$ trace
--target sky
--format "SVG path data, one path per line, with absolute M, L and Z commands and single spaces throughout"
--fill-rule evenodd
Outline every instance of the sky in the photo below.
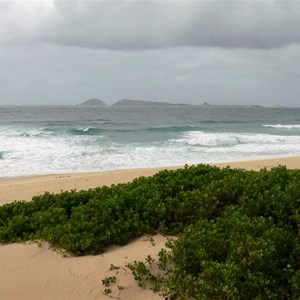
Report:
M 121 99 L 128 99 L 197 104 L 258 104 L 266 106 L 300 106 L 300 1 L 225 1 L 144 1 L 92 1 L 82 0 L 6 1 L 0 0 L 0 105 L 37 105 L 78 104 L 92 98 L 99 98 L 109 105 Z

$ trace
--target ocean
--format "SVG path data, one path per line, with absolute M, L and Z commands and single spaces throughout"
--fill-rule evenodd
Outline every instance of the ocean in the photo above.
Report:
M 112 170 L 151 167 L 188 165 L 201 163 L 224 162 L 300 155 L 300 108 L 276 108 L 225 106 L 198 106 L 176 105 L 140 106 L 123 106 L 94 107 L 76 106 L 0 106 L 0 177 L 10 177 L 42 174 Z

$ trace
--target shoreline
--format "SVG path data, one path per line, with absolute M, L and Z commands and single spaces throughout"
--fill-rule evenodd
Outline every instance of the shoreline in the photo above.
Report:
M 164 247 L 167 238 L 161 235 L 149 236 L 145 235 L 124 246 L 110 246 L 102 255 L 75 257 L 63 257 L 61 253 L 53 251 L 46 242 L 39 245 L 33 242 L 20 244 L 10 244 L 0 245 L 1 270 L 0 275 L 0 298 L 7 299 L 102 299 L 110 299 L 103 292 L 102 278 L 116 275 L 108 270 L 112 263 L 121 267 L 117 276 L 118 284 L 125 288 L 121 290 L 114 288 L 111 296 L 116 299 L 129 300 L 137 300 L 141 299 L 156 300 L 165 299 L 149 290 L 139 288 L 130 273 L 126 271 L 126 262 L 132 262 L 136 260 L 144 260 L 146 255 L 150 254 L 153 258 L 157 257 L 157 253 Z M 59 189 L 67 190 L 76 188 L 77 190 L 132 181 L 135 177 L 144 176 L 150 176 L 163 169 L 177 169 L 178 167 L 141 169 L 102 172 L 46 175 L 0 180 L 0 205 L 11 202 L 22 196 L 26 200 L 31 200 L 31 195 L 43 193 L 47 190 L 51 192 L 59 192 Z M 268 169 L 280 165 L 284 165 L 290 169 L 300 169 L 300 156 L 292 157 L 214 164 L 220 167 L 240 168 L 250 170 L 258 170 L 265 167 Z
M 50 173 L 34 174 L 14 176 L 8 176 L 0 177 L 0 181 L 16 180 L 20 180 L 28 178 L 37 178 L 58 176 L 91 175 L 111 173 L 120 172 L 142 171 L 153 170 L 158 170 L 158 171 L 167 169 L 174 170 L 180 168 L 182 168 L 186 165 L 164 165 L 166 166 L 148 167 L 141 167 L 118 169 L 107 170 L 85 171 L 80 171 L 56 173 Z M 223 167 L 224 165 L 233 166 L 237 165 L 238 166 L 242 165 L 246 165 L 247 168 L 249 164 L 257 163 L 263 166 L 265 161 L 270 161 L 271 163 L 276 161 L 286 163 L 290 166 L 290 161 L 293 160 L 297 161 L 300 155 L 293 155 L 291 156 L 286 156 L 264 157 L 260 157 L 252 159 L 236 160 L 232 161 L 216 162 L 201 162 L 194 164 L 186 164 L 189 166 L 201 164 L 219 166 Z
M 151 176 L 162 170 L 175 170 L 184 166 L 170 166 L 168 167 L 142 168 L 138 169 L 130 169 L 96 172 L 71 173 L 61 174 L 52 174 L 27 176 L 7 178 L 0 179 L 0 205 L 20 200 L 30 201 L 35 196 L 43 194 L 46 192 L 57 193 L 64 191 L 76 190 L 77 191 L 104 186 L 111 186 L 112 184 L 125 183 L 131 182 L 132 180 L 141 176 Z M 285 166 L 290 169 L 300 169 L 300 156 L 294 156 L 292 157 L 283 157 L 266 159 L 220 163 L 211 163 L 210 165 L 221 167 L 225 167 L 238 168 L 257 171 L 263 168 L 269 169 L 280 165 Z

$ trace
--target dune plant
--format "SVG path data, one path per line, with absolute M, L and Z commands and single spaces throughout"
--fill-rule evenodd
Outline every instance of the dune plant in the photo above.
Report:
M 127 184 L 121 184 L 82 191 L 64 192 L 56 195 L 48 193 L 33 198 L 31 202 L 17 201 L 0 207 L 0 243 L 7 243 L 33 240 L 48 241 L 53 247 L 63 249 L 76 255 L 99 254 L 112 244 L 124 245 L 133 239 L 147 233 L 158 233 L 177 236 L 174 240 L 167 243 L 168 251 L 162 250 L 156 262 L 149 258 L 142 262 L 136 262 L 127 265 L 142 287 L 148 280 L 153 290 L 157 290 L 170 299 L 299 299 L 300 273 L 300 171 L 279 167 L 269 170 L 263 169 L 257 172 L 226 168 L 222 169 L 206 165 L 197 165 L 183 168 L 175 171 L 162 171 L 151 177 L 141 177 Z M 160 274 L 152 274 L 147 266 L 156 263 L 160 269 Z M 114 278 L 106 278 L 109 284 L 113 283 Z

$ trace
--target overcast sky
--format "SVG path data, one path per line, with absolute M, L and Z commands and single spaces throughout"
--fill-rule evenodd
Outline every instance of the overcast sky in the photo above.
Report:
M 123 98 L 182 103 L 201 104 L 205 102 L 212 104 L 252 104 L 294 106 L 300 106 L 300 1 L 121 1 L 26 1 L 0 1 L 0 105 L 21 104 L 77 104 L 91 98 L 100 98 L 109 105 Z

